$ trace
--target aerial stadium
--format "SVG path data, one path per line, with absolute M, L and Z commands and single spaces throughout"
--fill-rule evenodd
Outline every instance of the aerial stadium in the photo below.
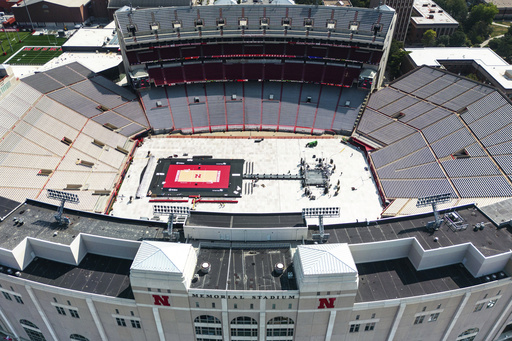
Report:
M 0 216 L 0 334 L 15 340 L 198 340 L 280 340 L 448 340 L 509 340 L 512 336 L 512 253 L 511 100 L 494 88 L 439 69 L 422 66 L 383 87 L 384 70 L 395 23 L 395 12 L 385 5 L 374 9 L 271 4 L 223 5 L 144 9 L 124 8 L 115 13 L 115 21 L 125 68 L 132 88 L 123 88 L 76 62 L 20 79 L 7 75 L 2 80 L 0 103 Z

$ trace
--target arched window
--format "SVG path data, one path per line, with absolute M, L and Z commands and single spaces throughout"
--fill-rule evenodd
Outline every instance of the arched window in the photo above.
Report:
M 35 324 L 27 320 L 21 318 L 20 323 L 25 331 L 30 341 L 46 341 L 46 340 L 44 336 L 39 329 Z
M 202 315 L 194 318 L 194 323 L 196 338 L 199 341 L 222 340 L 222 332 L 221 321 L 216 317 L 209 315 Z M 201 337 L 205 335 L 207 337 Z
M 81 335 L 77 334 L 71 334 L 70 336 L 70 340 L 73 341 L 89 341 L 89 339 Z
M 239 316 L 241 317 L 234 318 L 231 322 L 231 341 L 244 340 L 258 340 L 257 335 L 258 337 L 258 324 L 256 320 L 250 317 L 246 316 Z
M 293 340 L 294 330 L 294 322 L 291 318 L 279 316 L 272 319 L 267 322 L 267 340 L 273 340 L 275 336 L 275 340 Z
M 460 334 L 459 335 L 456 340 L 457 341 L 473 341 L 479 331 L 479 328 L 470 328 Z

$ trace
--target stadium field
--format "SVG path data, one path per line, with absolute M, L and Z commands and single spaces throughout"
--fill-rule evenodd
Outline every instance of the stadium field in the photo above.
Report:
M 26 46 L 22 48 L 8 60 L 7 59 L 6 63 L 14 65 L 43 65 L 50 60 L 62 54 L 62 48 L 57 46 L 46 47 L 36 46 Z
M 0 63 L 5 63 L 7 60 L 9 64 L 26 65 L 41 65 L 62 53 L 59 48 L 66 40 L 66 38 L 57 38 L 53 35 L 33 35 L 29 32 L 23 32 L 8 31 L 4 32 L 0 32 L 0 47 L 2 50 L 0 56 Z M 31 51 L 25 51 L 23 50 L 28 47 L 32 47 Z M 57 48 L 57 50 L 51 51 L 49 50 L 53 48 Z M 34 47 L 41 49 L 34 51 Z M 16 55 L 16 59 L 12 57 Z M 23 54 L 26 55 L 20 58 Z M 44 47 L 47 49 L 43 51 Z

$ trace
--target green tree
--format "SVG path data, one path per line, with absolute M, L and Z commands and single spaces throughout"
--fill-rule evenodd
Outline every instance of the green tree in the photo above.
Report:
M 401 66 L 405 58 L 409 53 L 403 49 L 404 45 L 403 42 L 392 40 L 387 65 L 387 71 L 391 80 L 397 78 L 401 73 Z
M 424 46 L 429 46 L 427 47 L 435 46 L 437 34 L 435 30 L 430 29 L 426 31 L 425 31 L 423 35 L 422 42 Z
M 447 46 L 454 47 L 460 47 L 465 46 L 467 45 L 466 40 L 467 42 L 467 37 L 465 33 L 460 29 L 456 31 L 450 36 L 449 45 Z
M 436 42 L 437 46 L 441 47 L 445 47 L 450 45 L 450 36 L 447 35 L 443 35 L 438 38 Z
M 485 40 L 489 36 L 492 31 L 491 25 L 494 17 L 498 12 L 496 5 L 489 3 L 484 4 L 480 4 L 473 6 L 470 13 L 468 18 L 464 24 L 465 31 L 472 44 L 479 44 Z
M 502 38 L 493 39 L 489 43 L 489 47 L 495 51 L 499 55 L 507 61 L 507 62 L 512 63 L 512 28 L 511 26 Z

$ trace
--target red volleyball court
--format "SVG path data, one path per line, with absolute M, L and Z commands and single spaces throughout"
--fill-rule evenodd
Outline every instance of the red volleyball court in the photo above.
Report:
M 231 166 L 229 165 L 185 165 L 171 164 L 168 169 L 165 181 L 164 188 L 228 188 Z

